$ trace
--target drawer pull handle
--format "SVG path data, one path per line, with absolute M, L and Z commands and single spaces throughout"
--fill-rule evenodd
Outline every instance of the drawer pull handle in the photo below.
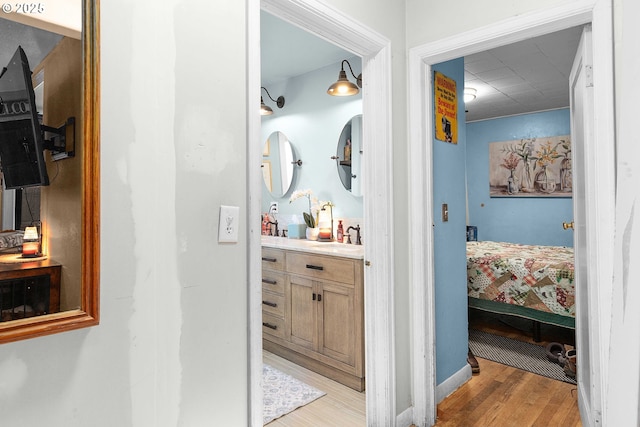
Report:
M 264 283 L 272 285 L 276 285 L 277 283 L 277 281 L 276 280 L 268 279 L 264 279 L 263 277 L 262 282 Z
M 267 301 L 262 301 L 262 304 L 272 307 L 277 307 L 277 303 L 275 303 Z
M 262 325 L 273 330 L 277 330 L 277 326 L 266 322 L 263 322 Z
M 324 267 L 322 266 L 318 266 L 310 264 L 306 264 L 306 268 L 316 270 L 323 271 L 324 269 Z
M 277 262 L 277 259 L 276 258 L 262 257 L 262 261 L 273 262 Z

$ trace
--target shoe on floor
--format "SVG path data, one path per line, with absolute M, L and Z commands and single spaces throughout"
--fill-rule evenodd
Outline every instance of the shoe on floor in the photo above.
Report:
M 472 372 L 473 373 L 479 373 L 480 371 L 479 363 L 469 348 L 468 354 L 467 361 L 470 366 L 471 366 Z

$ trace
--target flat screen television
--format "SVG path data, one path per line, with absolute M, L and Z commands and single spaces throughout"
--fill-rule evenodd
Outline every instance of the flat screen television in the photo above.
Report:
M 28 59 L 23 49 L 19 46 L 9 63 L 2 71 L 0 79 L 0 166 L 4 179 L 5 188 L 10 189 L 50 185 L 43 154 L 44 146 L 43 133 L 35 102 L 35 96 Z

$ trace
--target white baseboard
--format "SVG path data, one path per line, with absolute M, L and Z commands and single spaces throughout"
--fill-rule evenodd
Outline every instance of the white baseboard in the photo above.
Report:
M 471 366 L 469 364 L 465 364 L 465 366 L 457 372 L 436 387 L 436 403 L 439 403 L 455 391 L 461 386 L 469 380 L 472 376 Z
M 472 377 L 472 373 L 470 365 L 466 364 L 465 366 L 442 383 L 436 387 L 436 403 L 439 403 L 455 391 Z M 413 405 L 401 413 L 396 416 L 396 427 L 408 427 L 415 423 L 413 419 Z
M 395 417 L 397 418 L 396 419 L 396 426 L 399 427 L 407 427 L 411 426 L 414 422 L 413 421 L 413 405 Z

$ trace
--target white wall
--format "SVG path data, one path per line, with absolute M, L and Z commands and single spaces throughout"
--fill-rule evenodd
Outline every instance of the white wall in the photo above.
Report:
M 395 309 L 396 409 L 399 415 L 412 405 L 411 388 L 412 377 L 410 370 L 410 333 L 409 256 L 408 236 L 411 231 L 408 208 L 408 165 L 407 108 L 407 54 L 405 36 L 405 6 L 402 1 L 374 0 L 326 0 L 327 3 L 349 15 L 391 40 L 392 58 L 392 121 L 393 131 L 392 138 L 389 142 L 393 147 L 393 212 L 395 224 L 393 232 L 395 268 Z
M 234 0 L 174 0 L 165 2 L 110 0 L 101 4 L 102 58 L 102 164 L 101 326 L 0 346 L 0 404 L 3 425 L 39 425 L 45 420 L 51 426 L 144 426 L 247 425 L 247 402 L 246 230 L 240 230 L 240 244 L 217 245 L 214 237 L 220 203 L 236 205 L 246 212 L 245 119 L 245 3 Z M 398 413 L 411 406 L 409 344 L 407 241 L 410 225 L 407 220 L 406 74 L 405 13 L 401 3 L 378 0 L 329 1 L 393 41 L 393 119 L 395 228 L 397 405 Z M 565 2 L 542 0 L 534 4 L 501 0 L 497 6 L 459 0 L 436 4 L 426 0 L 407 1 L 409 47 L 527 11 Z M 625 225 L 618 237 L 616 290 L 622 292 L 628 265 L 621 262 L 637 254 L 640 237 L 631 219 L 638 219 L 638 210 L 632 211 L 632 201 L 638 200 L 638 162 L 628 162 L 620 175 L 618 200 L 629 199 L 618 209 L 619 223 Z M 637 372 L 624 370 L 611 369 L 611 403 L 620 397 L 620 420 L 637 419 Z M 630 352 L 627 338 L 640 336 L 637 318 L 619 318 L 620 336 L 613 334 L 616 355 L 637 355 L 637 344 Z M 634 54 L 633 40 L 640 38 L 638 27 L 627 24 L 620 34 L 627 43 L 617 49 L 619 65 Z M 631 124 L 622 127 L 617 144 L 621 152 L 638 154 Z M 629 99 L 637 69 L 629 72 L 616 91 L 619 99 Z M 636 7 L 635 0 L 617 0 L 619 18 Z M 622 120 L 636 120 L 629 101 L 620 102 Z M 462 12 L 453 26 L 447 19 L 452 11 Z M 636 387 L 627 394 L 626 382 Z
M 245 3 L 234 0 L 194 1 L 109 0 L 101 3 L 102 140 L 101 263 L 101 325 L 93 328 L 0 346 L 0 409 L 3 425 L 108 426 L 247 425 L 247 337 L 246 230 L 240 229 L 240 243 L 223 245 L 216 242 L 219 204 L 240 205 L 243 225 L 246 199 Z

